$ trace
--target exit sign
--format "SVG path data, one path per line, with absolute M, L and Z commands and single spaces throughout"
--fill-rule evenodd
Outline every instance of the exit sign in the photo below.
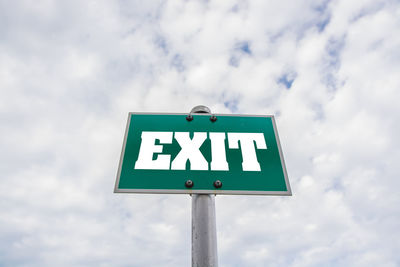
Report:
M 215 114 L 217 120 L 210 120 L 211 114 L 193 114 L 193 120 L 186 120 L 187 114 L 130 113 L 128 119 L 115 188 L 115 193 L 165 193 L 232 194 L 277 195 L 291 195 L 291 191 L 274 118 L 273 116 Z

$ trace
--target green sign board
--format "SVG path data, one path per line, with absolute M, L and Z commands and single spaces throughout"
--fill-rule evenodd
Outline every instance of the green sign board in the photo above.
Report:
M 187 120 L 187 114 L 130 113 L 128 119 L 115 188 L 115 193 L 176 193 L 229 194 L 280 195 L 291 195 L 291 192 L 275 123 L 274 116 L 215 114 L 216 120 L 211 119 L 211 114 L 192 114 L 192 120 Z

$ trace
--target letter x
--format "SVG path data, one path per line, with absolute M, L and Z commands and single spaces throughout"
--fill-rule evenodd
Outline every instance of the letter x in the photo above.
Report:
M 202 154 L 199 149 L 207 137 L 207 132 L 195 132 L 193 138 L 194 139 L 190 139 L 189 132 L 175 132 L 174 135 L 175 138 L 181 147 L 181 150 L 175 158 L 171 164 L 171 170 L 185 170 L 187 159 L 190 163 L 190 170 L 208 170 L 208 163 Z

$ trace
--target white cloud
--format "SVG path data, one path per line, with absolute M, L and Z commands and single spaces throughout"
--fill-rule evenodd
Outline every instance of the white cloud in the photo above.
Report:
M 400 247 L 398 230 L 400 198 L 396 190 L 399 186 L 399 121 L 400 51 L 400 4 L 396 1 L 337 1 L 160 1 L 146 4 L 136 1 L 102 2 L 96 1 L 48 2 L 34 3 L 27 1 L 0 3 L 0 162 L 0 266 L 190 266 L 190 196 L 112 194 L 128 111 L 188 112 L 194 105 L 205 104 L 218 113 L 275 114 L 294 196 L 287 197 L 220 196 L 216 197 L 219 260 L 221 266 L 398 266 L 400 261 L 397 251 Z

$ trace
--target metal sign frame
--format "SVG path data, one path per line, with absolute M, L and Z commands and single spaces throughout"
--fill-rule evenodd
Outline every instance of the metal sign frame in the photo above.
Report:
M 186 113 L 166 113 L 144 112 L 129 112 L 121 154 L 116 181 L 114 189 L 114 193 L 134 193 L 157 194 L 214 194 L 237 195 L 267 195 L 288 196 L 292 196 L 291 188 L 289 182 L 285 163 L 279 137 L 278 134 L 275 119 L 273 115 L 265 115 L 231 114 L 212 114 L 218 118 L 220 116 L 243 117 L 262 117 L 271 118 L 273 128 L 283 172 L 285 183 L 287 190 L 285 191 L 263 191 L 241 190 L 226 190 L 222 189 L 208 190 L 184 189 L 120 189 L 119 187 L 120 177 L 122 169 L 123 158 L 124 158 L 127 139 L 132 115 L 138 114 L 139 115 L 189 115 Z M 210 114 L 196 113 L 195 116 L 206 116 L 210 117 Z

